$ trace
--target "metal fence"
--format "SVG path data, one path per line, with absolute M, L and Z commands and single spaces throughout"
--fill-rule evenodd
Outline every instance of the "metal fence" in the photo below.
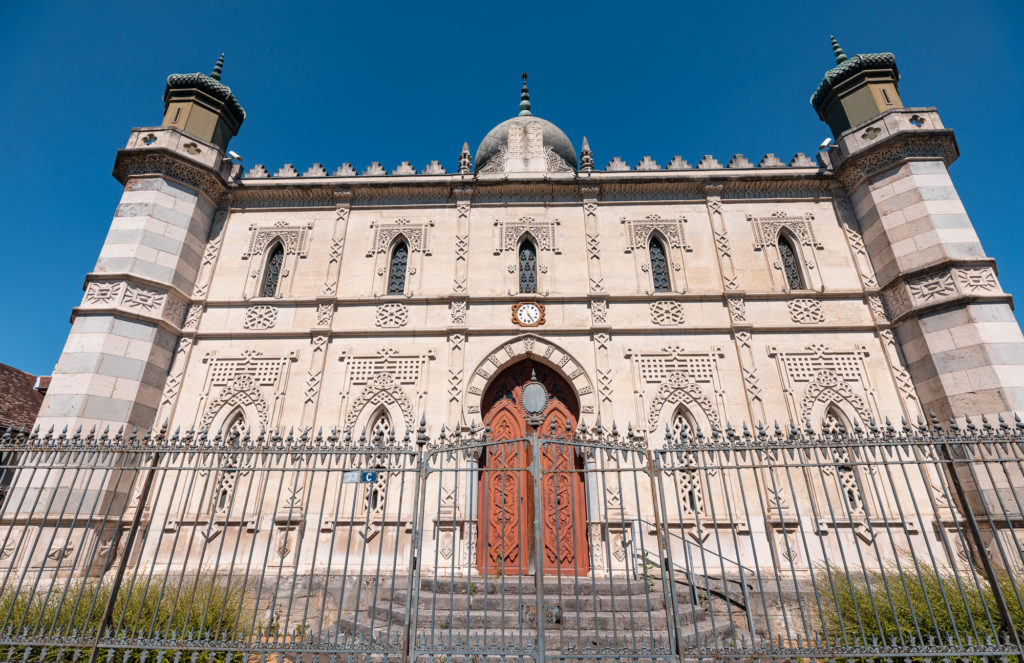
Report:
M 90 433 L 37 434 L 9 431 L 0 438 L 0 654 L 2 661 L 288 661 L 548 659 L 906 659 L 1021 656 L 1024 577 L 1024 424 L 956 422 L 815 431 L 797 426 L 673 432 L 656 441 L 601 428 L 552 429 L 509 440 L 480 428 L 428 435 L 425 424 L 404 438 L 317 434 Z

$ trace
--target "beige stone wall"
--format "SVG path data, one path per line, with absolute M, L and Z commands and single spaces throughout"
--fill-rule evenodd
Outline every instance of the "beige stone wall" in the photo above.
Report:
M 851 419 L 915 416 L 920 412 L 894 344 L 853 219 L 841 219 L 826 183 L 809 182 L 816 196 L 737 199 L 727 186 L 680 183 L 676 193 L 658 181 L 645 186 L 602 181 L 590 212 L 571 176 L 553 195 L 528 182 L 504 192 L 481 176 L 472 193 L 428 196 L 410 192 L 397 204 L 381 205 L 360 188 L 338 194 L 323 190 L 325 205 L 300 207 L 266 183 L 267 196 L 279 196 L 281 205 L 259 209 L 244 201 L 228 210 L 209 275 L 206 299 L 185 320 L 187 353 L 180 349 L 172 371 L 175 393 L 167 393 L 157 419 L 187 427 L 219 426 L 229 411 L 241 406 L 251 426 L 361 427 L 384 400 L 400 432 L 426 414 L 429 428 L 478 421 L 481 388 L 502 368 L 530 354 L 562 369 L 580 395 L 583 419 L 628 422 L 658 439 L 675 406 L 684 404 L 702 424 L 813 417 L 816 426 L 830 402 Z M 538 244 L 538 294 L 518 295 L 516 238 L 528 232 Z M 774 242 L 780 226 L 785 226 L 804 266 L 805 290 L 788 293 Z M 409 272 L 404 296 L 385 296 L 391 239 L 400 231 L 410 243 Z M 646 239 L 652 228 L 667 241 L 672 292 L 653 293 Z M 278 235 L 287 245 L 278 297 L 256 297 L 268 246 Z M 520 300 L 544 303 L 546 324 L 533 330 L 511 323 L 512 305 Z M 466 232 L 467 293 L 456 287 L 460 229 Z M 371 382 L 378 373 L 396 378 L 378 397 Z M 232 385 L 235 373 L 258 375 L 257 384 Z M 532 196 L 549 199 L 545 204 L 497 201 Z M 460 194 L 469 202 L 462 215 L 454 200 Z

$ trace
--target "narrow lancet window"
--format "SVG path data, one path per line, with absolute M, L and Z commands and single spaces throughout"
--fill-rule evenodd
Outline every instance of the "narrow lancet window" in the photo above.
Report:
M 408 247 L 405 241 L 400 241 L 394 248 L 392 253 L 387 290 L 387 295 L 400 295 L 404 294 L 408 260 Z
M 782 265 L 788 287 L 792 290 L 800 290 L 806 287 L 804 281 L 797 254 L 790 240 L 785 235 L 780 235 L 778 239 L 778 247 Z
M 664 246 L 658 238 L 652 236 L 649 245 L 649 253 L 651 270 L 655 292 L 668 292 L 671 288 L 667 257 Z
M 537 292 L 537 258 L 536 249 L 533 243 L 529 240 L 525 240 L 520 244 L 519 255 L 519 293 L 533 293 Z
M 264 272 L 264 276 L 260 292 L 260 296 L 265 297 L 272 297 L 276 296 L 283 265 L 284 251 L 281 244 L 277 243 L 272 249 L 269 254 Z

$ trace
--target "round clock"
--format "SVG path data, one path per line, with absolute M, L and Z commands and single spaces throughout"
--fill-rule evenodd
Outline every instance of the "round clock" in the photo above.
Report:
M 536 326 L 543 323 L 543 310 L 537 303 L 529 302 L 524 302 L 517 305 L 514 312 L 514 321 L 518 324 L 524 326 Z

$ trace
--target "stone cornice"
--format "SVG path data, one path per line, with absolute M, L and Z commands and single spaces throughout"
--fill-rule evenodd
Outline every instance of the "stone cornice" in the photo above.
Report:
M 140 176 L 162 176 L 176 180 L 199 191 L 215 205 L 228 191 L 228 185 L 219 173 L 184 157 L 171 150 L 160 147 L 139 149 L 123 149 L 118 151 L 112 175 L 124 186 L 131 177 Z
M 570 174 L 560 177 L 500 179 L 478 179 L 464 175 L 286 178 L 257 178 L 238 180 L 231 185 L 230 204 L 233 209 L 260 208 L 330 207 L 336 204 L 333 191 L 342 186 L 352 190 L 352 206 L 429 205 L 454 204 L 456 200 L 465 197 L 465 189 L 471 188 L 473 205 L 502 204 L 511 202 L 538 203 L 577 203 L 599 191 L 598 199 L 605 201 L 703 200 L 706 196 L 705 186 L 711 182 L 721 187 L 720 196 L 725 200 L 768 199 L 816 199 L 830 197 L 831 172 L 816 166 L 803 168 L 660 171 L 594 172 L 577 177 Z
M 915 133 L 910 132 L 897 134 L 882 140 L 870 150 L 857 153 L 843 161 L 836 169 L 836 178 L 847 192 L 851 192 L 863 183 L 867 178 L 908 161 L 919 159 L 940 159 L 948 166 L 960 156 L 952 130 L 945 129 Z

